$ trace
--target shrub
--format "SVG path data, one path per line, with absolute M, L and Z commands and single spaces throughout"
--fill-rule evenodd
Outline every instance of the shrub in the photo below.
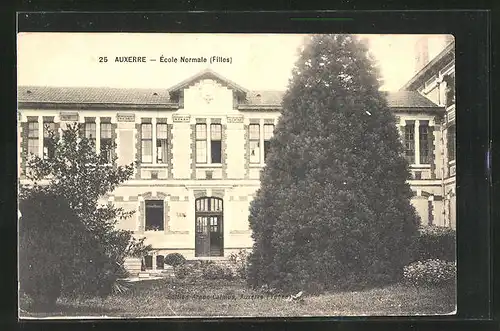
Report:
M 248 254 L 246 250 L 241 250 L 237 253 L 234 253 L 230 254 L 229 259 L 230 262 L 235 271 L 237 276 L 240 278 L 244 279 L 246 278 L 246 274 L 248 261 Z
M 419 218 L 411 202 L 412 193 L 409 184 L 409 165 L 402 155 L 403 148 L 397 129 L 395 118 L 379 88 L 378 77 L 366 45 L 355 35 L 311 35 L 298 59 L 282 103 L 282 113 L 275 128 L 265 166 L 260 175 L 260 186 L 250 206 L 249 221 L 254 243 L 247 272 L 247 281 L 254 289 L 265 285 L 287 291 L 300 291 L 305 284 L 313 284 L 319 291 L 324 284 L 326 289 L 347 287 L 353 284 L 380 285 L 401 280 L 403 268 L 412 261 L 414 240 L 418 235 Z
M 165 256 L 164 263 L 168 265 L 174 266 L 174 267 L 185 264 L 186 260 L 184 256 L 182 254 L 178 253 L 172 253 Z
M 179 279 L 186 279 L 195 278 L 200 275 L 197 275 L 198 272 L 201 276 L 201 270 L 196 266 L 192 264 L 183 264 L 176 266 L 174 270 L 175 276 Z
M 419 261 L 412 263 L 404 268 L 404 279 L 408 282 L 417 285 L 435 285 L 452 284 L 456 278 L 456 263 L 435 259 L 430 259 L 423 261 Z
M 414 260 L 417 261 L 422 261 L 430 259 L 435 259 L 447 261 L 456 261 L 456 231 L 453 229 L 445 227 L 433 226 L 427 226 L 420 229 L 417 244 L 416 254 Z
M 215 264 L 211 264 L 203 267 L 203 269 L 202 274 L 204 279 L 209 280 L 229 280 L 234 279 L 234 275 L 232 270 L 229 267 Z

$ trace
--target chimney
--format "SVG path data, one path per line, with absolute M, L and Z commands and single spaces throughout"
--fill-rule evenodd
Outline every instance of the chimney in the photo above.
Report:
M 429 44 L 428 37 L 426 36 L 422 36 L 416 41 L 415 48 L 415 72 L 417 72 L 425 66 L 429 61 Z

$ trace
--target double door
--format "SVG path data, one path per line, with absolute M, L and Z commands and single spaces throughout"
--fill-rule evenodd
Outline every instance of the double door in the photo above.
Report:
M 196 229 L 195 248 L 195 256 L 199 257 L 208 256 L 223 256 L 223 240 L 222 213 L 197 213 L 196 218 L 195 231 Z

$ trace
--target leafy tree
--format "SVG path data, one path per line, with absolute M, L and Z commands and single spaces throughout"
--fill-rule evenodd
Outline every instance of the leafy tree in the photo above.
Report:
M 23 289 L 42 305 L 53 305 L 61 292 L 70 295 L 106 295 L 110 293 L 117 279 L 125 274 L 123 263 L 126 256 L 142 256 L 152 247 L 144 245 L 144 239 L 135 239 L 130 231 L 121 230 L 116 227 L 118 221 L 131 216 L 132 213 L 116 207 L 110 203 L 103 205 L 98 199 L 131 177 L 134 165 L 115 166 L 116 155 L 110 165 L 103 153 L 97 155 L 93 142 L 81 135 L 81 129 L 77 123 L 62 131 L 62 139 L 54 132 L 50 132 L 50 143 L 53 147 L 54 153 L 50 157 L 42 158 L 34 155 L 28 160 L 26 174 L 31 184 L 21 187 L 20 206 L 22 217 L 20 221 L 20 263 L 23 267 L 20 271 L 20 282 Z
M 363 41 L 352 35 L 313 35 L 307 42 L 293 71 L 293 75 L 283 101 L 283 109 L 271 143 L 271 150 L 261 175 L 261 186 L 250 208 L 249 222 L 255 244 L 250 259 L 248 282 L 254 286 L 269 286 L 285 291 L 304 289 L 320 291 L 326 288 L 347 288 L 395 281 L 402 277 L 403 268 L 410 260 L 419 222 L 418 216 L 410 202 L 412 193 L 408 184 L 409 174 L 408 165 L 402 154 L 403 148 L 396 127 L 395 119 L 379 89 L 380 84 L 376 67 Z

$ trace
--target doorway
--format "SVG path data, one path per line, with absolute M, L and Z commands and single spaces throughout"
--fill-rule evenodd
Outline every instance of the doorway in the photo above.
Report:
M 223 202 L 221 198 L 207 197 L 206 197 L 196 199 L 195 204 L 195 257 L 223 256 L 223 206 Z

